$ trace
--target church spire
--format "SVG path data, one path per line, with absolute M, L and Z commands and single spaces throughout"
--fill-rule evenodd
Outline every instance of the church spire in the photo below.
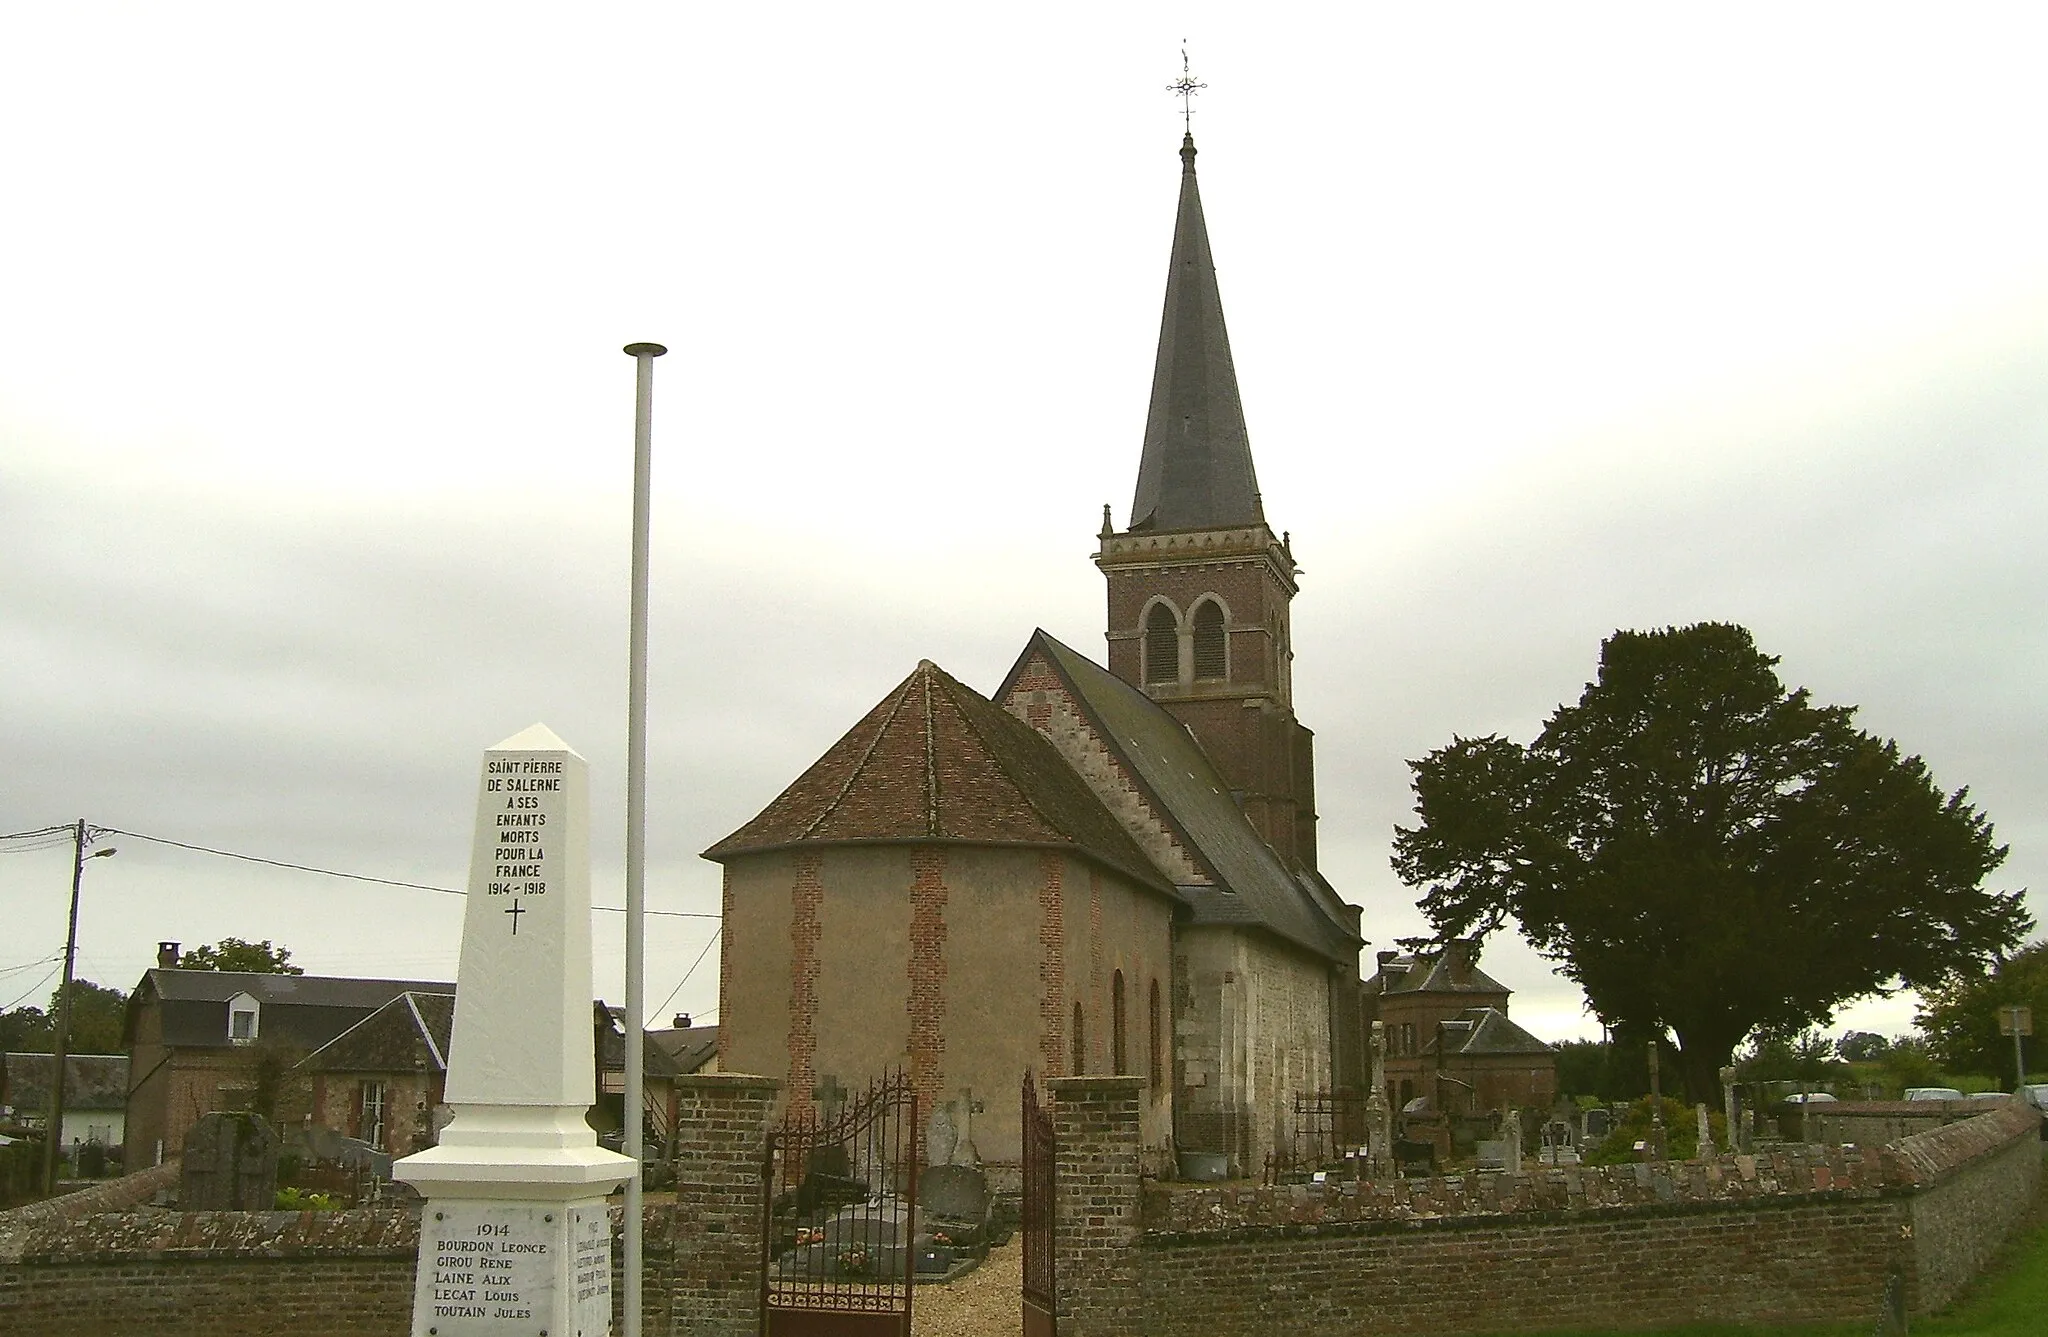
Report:
M 1148 419 L 1130 526 L 1130 530 L 1175 530 L 1220 528 L 1261 522 L 1263 516 L 1197 183 L 1193 135 L 1185 133 L 1180 153 L 1184 168 Z

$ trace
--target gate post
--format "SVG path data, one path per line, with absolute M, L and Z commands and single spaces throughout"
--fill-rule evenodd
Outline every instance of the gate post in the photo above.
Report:
M 1141 1230 L 1141 1138 L 1139 1116 L 1143 1079 L 1133 1076 L 1050 1078 L 1055 1136 L 1054 1245 L 1060 1337 L 1136 1337 L 1143 1323 L 1143 1304 L 1138 1292 L 1136 1245 Z
M 675 1079 L 678 1105 L 674 1232 L 675 1258 L 671 1304 L 675 1333 L 703 1337 L 757 1337 L 760 1328 L 764 1152 L 774 1103 L 781 1084 L 767 1077 L 722 1073 L 680 1076 Z

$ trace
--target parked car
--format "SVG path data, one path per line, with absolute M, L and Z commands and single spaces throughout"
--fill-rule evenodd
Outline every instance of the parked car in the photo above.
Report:
M 1961 1100 L 1965 1098 L 1960 1090 L 1950 1087 L 1914 1087 L 1905 1089 L 1904 1098 L 1909 1101 L 1926 1100 Z
M 2008 1098 L 2008 1093 L 2000 1091 L 1988 1091 L 1971 1093 L 1965 1097 L 1967 1100 L 1987 1102 L 1992 1101 L 2002 1101 Z
M 2020 1091 L 2022 1097 L 2030 1106 L 2048 1116 L 2048 1083 L 2024 1085 Z M 2041 1132 L 2042 1140 L 2048 1141 L 2048 1120 L 2044 1120 Z
M 1802 1092 L 1789 1095 L 1784 1098 L 1787 1104 L 1837 1103 L 1838 1099 L 1835 1095 L 1824 1092 Z

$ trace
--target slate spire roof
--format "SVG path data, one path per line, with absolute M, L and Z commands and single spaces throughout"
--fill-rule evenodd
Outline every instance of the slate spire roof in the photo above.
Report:
M 849 843 L 948 843 L 1066 847 L 1171 896 L 1171 889 L 1135 842 L 1042 736 L 926 660 L 755 818 L 705 852 L 714 861 L 770 849 Z
M 1180 152 L 1183 165 L 1179 203 L 1143 451 L 1129 529 L 1178 530 L 1232 527 L 1264 520 L 1196 177 L 1194 141 L 1186 134 Z

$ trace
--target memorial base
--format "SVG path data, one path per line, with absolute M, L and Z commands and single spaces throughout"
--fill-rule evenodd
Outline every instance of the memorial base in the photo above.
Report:
M 609 1337 L 611 1326 L 612 1238 L 608 1206 L 601 1196 L 566 1201 L 519 1201 L 497 1198 L 429 1198 L 423 1213 L 411 1335 L 422 1337 Z
M 411 1337 L 609 1337 L 611 1330 L 612 1231 L 605 1195 L 631 1175 L 632 1160 L 597 1146 L 581 1109 L 562 1107 L 457 1105 L 438 1145 L 395 1162 L 393 1174 L 425 1195 Z

